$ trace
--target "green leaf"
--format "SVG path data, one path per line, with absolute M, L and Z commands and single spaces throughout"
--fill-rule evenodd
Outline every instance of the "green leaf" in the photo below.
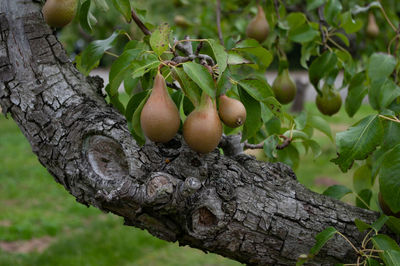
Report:
M 169 49 L 169 38 L 171 30 L 168 24 L 166 23 L 165 23 L 161 25 L 153 32 L 152 33 L 150 39 L 150 45 L 155 53 L 159 56 L 161 56 L 165 51 Z
M 277 158 L 277 153 L 276 146 L 278 145 L 279 141 L 279 137 L 276 135 L 271 135 L 264 141 L 263 148 L 265 154 L 270 158 Z
M 320 156 L 322 152 L 322 150 L 319 144 L 315 141 L 311 139 L 304 141 L 306 144 L 307 145 L 311 148 L 312 151 L 314 156 L 314 160 Z
M 376 235 L 371 238 L 373 244 L 376 249 L 385 251 L 383 253 L 379 253 L 380 258 L 384 261 L 385 265 L 390 266 L 396 266 L 400 265 L 400 249 L 396 242 L 391 238 L 387 235 L 379 234 L 380 235 Z
M 323 118 L 319 116 L 315 115 L 310 115 L 308 116 L 307 125 L 320 131 L 330 138 L 333 142 L 333 137 L 332 135 L 330 126 L 328 122 Z
M 360 30 L 363 26 L 363 23 L 361 19 L 354 20 L 350 11 L 346 11 L 348 12 L 345 12 L 340 15 L 341 21 L 341 26 L 345 31 L 347 34 L 351 34 L 356 32 Z
M 289 29 L 292 29 L 300 26 L 306 23 L 307 19 L 305 15 L 306 14 L 304 14 L 300 12 L 291 12 L 286 18 L 286 20 L 288 24 Z
M 277 150 L 278 157 L 278 161 L 280 161 L 290 166 L 291 168 L 296 169 L 298 168 L 300 157 L 300 155 L 296 147 L 292 144 L 290 144 L 290 145 L 281 150 Z
M 294 139 L 299 139 L 299 138 L 304 140 L 308 140 L 309 138 L 309 137 L 305 132 L 298 130 L 288 130 L 282 134 L 284 135 L 284 136 L 289 138 L 291 135 L 294 141 Z
M 207 41 L 210 45 L 213 52 L 218 65 L 218 70 L 217 70 L 220 75 L 224 72 L 227 66 L 228 59 L 228 55 L 226 51 L 225 50 L 224 46 L 220 45 L 218 41 L 211 39 L 207 39 Z
M 360 167 L 354 172 L 353 177 L 353 187 L 356 193 L 358 193 L 365 189 L 370 189 L 372 186 L 372 175 L 370 167 L 367 166 L 369 165 L 363 165 Z
M 174 67 L 171 71 L 173 78 L 179 82 L 184 93 L 194 105 L 198 105 L 200 101 L 201 93 L 201 88 L 186 74 L 182 68 Z
M 120 55 L 113 63 L 111 67 L 109 75 L 110 91 L 111 95 L 115 94 L 117 92 L 120 85 L 125 78 L 131 75 L 131 73 L 133 70 L 132 61 L 139 55 L 142 50 L 140 49 L 129 49 L 131 50 L 127 50 Z
M 131 8 L 130 1 L 128 0 L 112 0 L 112 2 L 116 9 L 123 15 L 126 20 L 126 21 L 130 22 L 132 18 L 131 12 Z
M 116 39 L 123 31 L 116 31 L 108 38 L 104 40 L 97 40 L 89 44 L 85 49 L 80 55 L 79 65 L 77 61 L 77 67 L 84 75 L 88 75 L 93 68 L 97 67 L 105 51 L 113 47 L 115 43 Z
M 363 232 L 368 229 L 372 229 L 375 230 L 376 233 L 380 231 L 381 229 L 389 219 L 389 217 L 385 215 L 381 215 L 374 223 L 370 225 L 358 219 L 355 219 L 355 223 L 357 227 L 360 232 Z
M 207 69 L 203 66 L 199 64 L 192 62 L 187 62 L 183 64 L 183 68 L 185 72 L 202 90 L 214 99 L 215 99 L 215 84 L 213 79 L 211 75 Z
M 150 91 L 142 91 L 132 96 L 129 101 L 127 105 L 126 110 L 125 116 L 127 121 L 132 121 L 133 115 L 136 110 L 142 101 L 148 96 L 149 92 Z
M 367 73 L 370 79 L 373 80 L 379 80 L 389 76 L 394 70 L 397 62 L 395 58 L 391 55 L 383 53 L 375 53 L 370 56 L 368 65 L 367 69 Z
M 141 128 L 140 117 L 142 110 L 147 100 L 150 95 L 151 91 L 149 90 L 147 95 L 141 102 L 138 106 L 133 114 L 132 119 L 133 135 L 135 138 L 135 139 L 139 145 L 144 145 L 145 141 L 145 137 L 143 132 Z
M 110 100 L 110 102 L 120 113 L 124 115 L 125 113 L 125 109 L 123 105 L 120 101 L 119 99 L 119 95 L 118 93 L 111 95 L 110 91 L 110 87 L 108 84 L 105 88 L 105 90 L 109 96 Z
M 92 30 L 92 28 L 90 18 L 90 10 L 91 0 L 87 0 L 83 2 L 81 0 L 81 4 L 78 9 L 77 14 L 81 27 L 86 31 L 90 33 Z
M 328 227 L 316 235 L 315 240 L 316 238 L 316 242 L 315 245 L 311 248 L 310 253 L 310 254 L 315 256 L 321 249 L 326 243 L 329 240 L 338 232 L 334 227 Z
M 400 96 L 400 87 L 396 85 L 392 79 L 388 78 L 383 78 L 381 79 L 372 81 L 370 88 L 368 92 L 369 100 L 372 107 L 376 110 L 383 110 L 393 102 L 396 98 Z
M 142 76 L 152 70 L 158 67 L 160 63 L 159 59 L 153 54 L 145 54 L 143 55 L 132 62 L 132 67 L 133 71 L 131 73 L 131 77 L 133 78 L 137 78 Z
M 332 52 L 328 51 L 326 51 L 319 57 L 313 61 L 309 69 L 309 77 L 310 81 L 317 90 L 319 87 L 318 85 L 320 80 L 324 77 L 330 72 L 334 69 L 336 68 L 337 58 L 336 54 Z
M 109 7 L 106 1 L 107 0 L 95 0 L 95 3 L 96 5 L 101 11 L 106 12 L 109 10 Z
M 272 96 L 265 98 L 263 101 L 263 103 L 274 115 L 275 116 L 280 119 L 283 120 L 285 116 L 285 113 L 283 109 L 282 110 L 282 106 L 277 100 L 274 96 Z
M 345 101 L 345 109 L 349 116 L 353 118 L 354 115 L 359 109 L 365 96 L 368 92 L 368 88 L 365 83 L 366 77 L 364 72 L 360 72 L 355 75 L 352 79 L 348 88 L 348 94 Z
M 244 89 L 255 99 L 259 101 L 262 101 L 268 97 L 273 96 L 274 96 L 274 94 L 271 88 L 267 82 L 257 79 L 245 79 L 243 80 L 237 81 L 240 86 Z
M 336 142 L 338 153 L 339 153 L 338 158 L 331 160 L 333 162 L 338 165 L 343 172 L 347 172 L 347 171 L 352 165 L 355 160 L 361 160 L 366 158 L 368 154 L 372 152 L 381 141 L 383 136 L 383 127 L 378 115 L 372 115 L 363 119 L 356 124 L 349 128 L 347 131 L 338 133 L 336 136 Z
M 236 51 L 251 55 L 253 57 L 250 59 L 256 59 L 257 63 L 263 68 L 267 68 L 271 63 L 273 59 L 273 54 L 269 51 L 261 46 L 260 45 L 257 41 L 253 40 L 245 40 L 241 42 L 232 50 Z
M 336 36 L 341 39 L 344 44 L 348 47 L 350 46 L 350 43 L 347 36 L 341 33 L 335 33 Z
M 354 222 L 358 230 L 362 233 L 366 230 L 372 228 L 370 227 L 372 226 L 367 223 L 361 220 L 356 218 Z
M 387 226 L 395 233 L 400 236 L 400 218 L 397 218 L 392 216 L 388 216 L 389 219 L 388 220 L 386 223 Z
M 326 21 L 331 25 L 337 26 L 335 25 L 338 25 L 334 22 L 337 20 L 338 16 L 342 10 L 343 7 L 342 6 L 339 0 L 328 0 L 324 8 L 324 14 Z
M 389 219 L 389 217 L 385 215 L 381 215 L 371 226 L 371 228 L 375 230 L 377 232 L 379 232 L 385 224 Z
M 310 11 L 319 7 L 326 2 L 324 1 L 326 0 L 307 0 L 307 11 Z
M 244 106 L 245 106 L 247 115 L 245 123 L 243 127 L 243 131 L 242 140 L 243 141 L 252 137 L 256 134 L 261 127 L 262 126 L 261 115 L 261 110 L 260 103 L 248 94 L 244 89 L 240 88 L 237 89 L 239 89 L 240 99 Z
M 228 54 L 228 62 L 227 60 L 228 65 L 238 65 L 247 64 L 251 64 L 252 62 L 247 59 L 243 57 L 238 53 L 233 51 L 229 51 Z
M 380 176 L 379 180 L 380 190 L 382 194 L 384 200 L 388 205 L 392 211 L 392 212 L 396 213 L 400 211 L 400 144 L 397 144 L 395 147 L 384 155 L 380 171 Z
M 356 202 L 356 206 L 362 208 L 366 209 L 370 209 L 370 203 L 372 196 L 372 191 L 369 189 L 364 189 L 357 193 Z
M 328 187 L 323 193 L 323 195 L 325 195 L 339 200 L 347 194 L 352 193 L 352 191 L 348 188 L 342 185 L 335 185 Z
M 305 127 L 307 123 L 307 112 L 305 111 L 303 111 L 295 117 L 294 120 L 296 127 L 297 130 L 303 130 Z
M 303 24 L 302 26 L 289 30 L 289 39 L 295 42 L 302 43 L 310 42 L 311 41 L 315 39 L 315 37 L 319 36 L 319 31 L 313 28 L 313 27 L 308 24 Z

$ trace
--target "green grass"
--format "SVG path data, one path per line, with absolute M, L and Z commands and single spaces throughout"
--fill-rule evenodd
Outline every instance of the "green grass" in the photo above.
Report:
M 0 116 L 0 242 L 28 241 L 46 236 L 52 237 L 52 243 L 42 252 L 31 252 L 26 254 L 5 252 L 0 249 L 0 265 L 139 265 L 171 266 L 182 265 L 240 265 L 239 263 L 211 254 L 206 254 L 200 251 L 186 247 L 182 247 L 157 239 L 146 232 L 132 227 L 123 226 L 122 218 L 109 214 L 105 214 L 92 207 L 88 208 L 78 203 L 61 185 L 57 184 L 40 163 L 32 152 L 28 142 L 13 121 Z M 315 184 L 315 180 L 321 177 L 329 178 L 347 186 L 351 187 L 353 169 L 346 173 L 341 173 L 338 167 L 329 161 L 335 157 L 336 152 L 334 144 L 323 134 L 316 132 L 314 139 L 322 145 L 322 155 L 316 160 L 312 159 L 312 154 L 302 155 L 300 166 L 296 171 L 299 181 L 314 191 L 321 192 L 327 187 Z M 348 118 L 343 109 L 338 115 L 328 119 L 334 132 L 341 131 L 371 112 L 368 106 L 363 106 L 355 118 Z M 311 112 L 317 112 L 314 104 L 307 104 L 306 108 Z M 353 201 L 352 197 L 348 196 L 345 201 Z
M 53 240 L 48 248 L 41 253 L 33 252 L 22 254 L 5 252 L 0 249 L 0 266 L 21 265 L 63 265 L 67 266 L 82 265 L 176 265 L 237 265 L 241 264 L 213 254 L 205 254 L 195 249 L 178 247 L 177 245 L 155 238 L 145 231 L 131 227 L 123 226 L 122 218 L 109 214 L 105 214 L 92 207 L 88 208 L 78 203 L 61 185 L 57 184 L 35 157 L 28 142 L 13 121 L 0 115 L 0 242 L 7 242 L 22 241 L 26 242 L 46 236 L 51 236 Z

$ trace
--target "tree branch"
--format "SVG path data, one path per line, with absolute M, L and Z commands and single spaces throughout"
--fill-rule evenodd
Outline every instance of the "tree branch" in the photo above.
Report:
M 371 224 L 378 217 L 377 213 L 366 210 L 311 192 L 298 183 L 292 169 L 280 163 L 272 164 L 257 161 L 250 156 L 242 154 L 231 156 L 221 155 L 218 149 L 208 154 L 200 155 L 190 149 L 179 135 L 166 144 L 149 143 L 142 147 L 137 145 L 129 132 L 125 118 L 109 105 L 97 92 L 97 85 L 87 82 L 86 78 L 77 71 L 49 27 L 44 23 L 39 4 L 34 3 L 30 0 L 6 0 L 0 4 L 0 60 L 2 68 L 0 72 L 0 104 L 4 112 L 9 112 L 30 143 L 32 150 L 58 183 L 62 184 L 79 202 L 124 217 L 125 224 L 145 229 L 159 238 L 223 255 L 250 265 L 293 265 L 300 254 L 307 253 L 315 241 L 314 236 L 328 226 L 334 226 L 357 246 L 361 244 L 364 234 L 359 233 L 353 222 L 356 218 Z M 310 263 L 329 265 L 341 262 L 355 262 L 357 258 L 352 249 L 339 237 L 333 237 Z
M 327 38 L 326 33 L 323 28 L 325 27 L 326 23 L 323 13 L 324 7 L 324 5 L 320 5 L 322 6 L 318 7 L 319 26 L 319 29 L 321 33 L 321 37 L 323 46 L 323 51 L 327 50 Z
M 131 10 L 132 18 L 133 20 L 145 35 L 151 35 L 151 32 L 150 31 L 144 24 L 137 15 L 134 9 Z
M 218 33 L 219 40 L 221 45 L 225 45 L 224 44 L 222 32 L 221 25 L 221 1 L 219 0 L 217 0 L 216 7 L 216 21 L 217 25 Z

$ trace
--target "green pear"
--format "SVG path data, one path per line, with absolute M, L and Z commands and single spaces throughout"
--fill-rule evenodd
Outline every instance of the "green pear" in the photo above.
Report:
M 246 33 L 248 38 L 251 38 L 256 40 L 260 43 L 262 43 L 267 37 L 269 33 L 269 26 L 264 13 L 263 9 L 259 4 L 258 6 L 258 11 L 256 17 L 253 18 L 250 22 L 247 27 Z
M 72 21 L 75 15 L 77 3 L 77 0 L 47 0 L 45 4 L 42 9 L 43 14 L 46 22 L 49 26 L 58 28 L 63 27 L 68 24 Z
M 283 69 L 281 73 L 279 73 L 277 77 L 273 83 L 272 88 L 273 91 L 277 100 L 282 104 L 287 104 L 291 102 L 292 102 L 296 95 L 297 89 L 295 83 L 289 74 L 289 73 L 288 69 Z

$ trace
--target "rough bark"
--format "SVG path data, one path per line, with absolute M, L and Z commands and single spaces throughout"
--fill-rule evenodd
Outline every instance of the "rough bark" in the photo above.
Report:
M 140 148 L 130 135 L 124 118 L 106 103 L 99 90 L 101 83 L 96 79 L 83 77 L 72 65 L 60 44 L 48 26 L 44 24 L 39 4 L 28 0 L 0 0 L 0 104 L 4 113 L 10 114 L 30 143 L 39 160 L 55 178 L 62 185 L 81 203 L 94 206 L 106 212 L 112 212 L 125 218 L 125 224 L 145 229 L 157 237 L 222 255 L 248 264 L 271 265 L 293 265 L 300 254 L 308 252 L 310 247 L 315 243 L 314 236 L 328 226 L 334 226 L 357 245 L 363 237 L 353 224 L 355 217 L 369 223 L 374 221 L 379 214 L 354 207 L 310 191 L 298 183 L 292 170 L 283 164 L 270 164 L 257 161 L 252 157 L 243 154 L 229 157 L 220 154 L 217 150 L 207 155 L 199 155 L 189 149 L 180 136 L 164 145 L 148 144 Z M 342 238 L 336 237 L 330 241 L 311 264 L 331 265 L 337 262 L 352 262 L 356 259 L 354 251 Z

